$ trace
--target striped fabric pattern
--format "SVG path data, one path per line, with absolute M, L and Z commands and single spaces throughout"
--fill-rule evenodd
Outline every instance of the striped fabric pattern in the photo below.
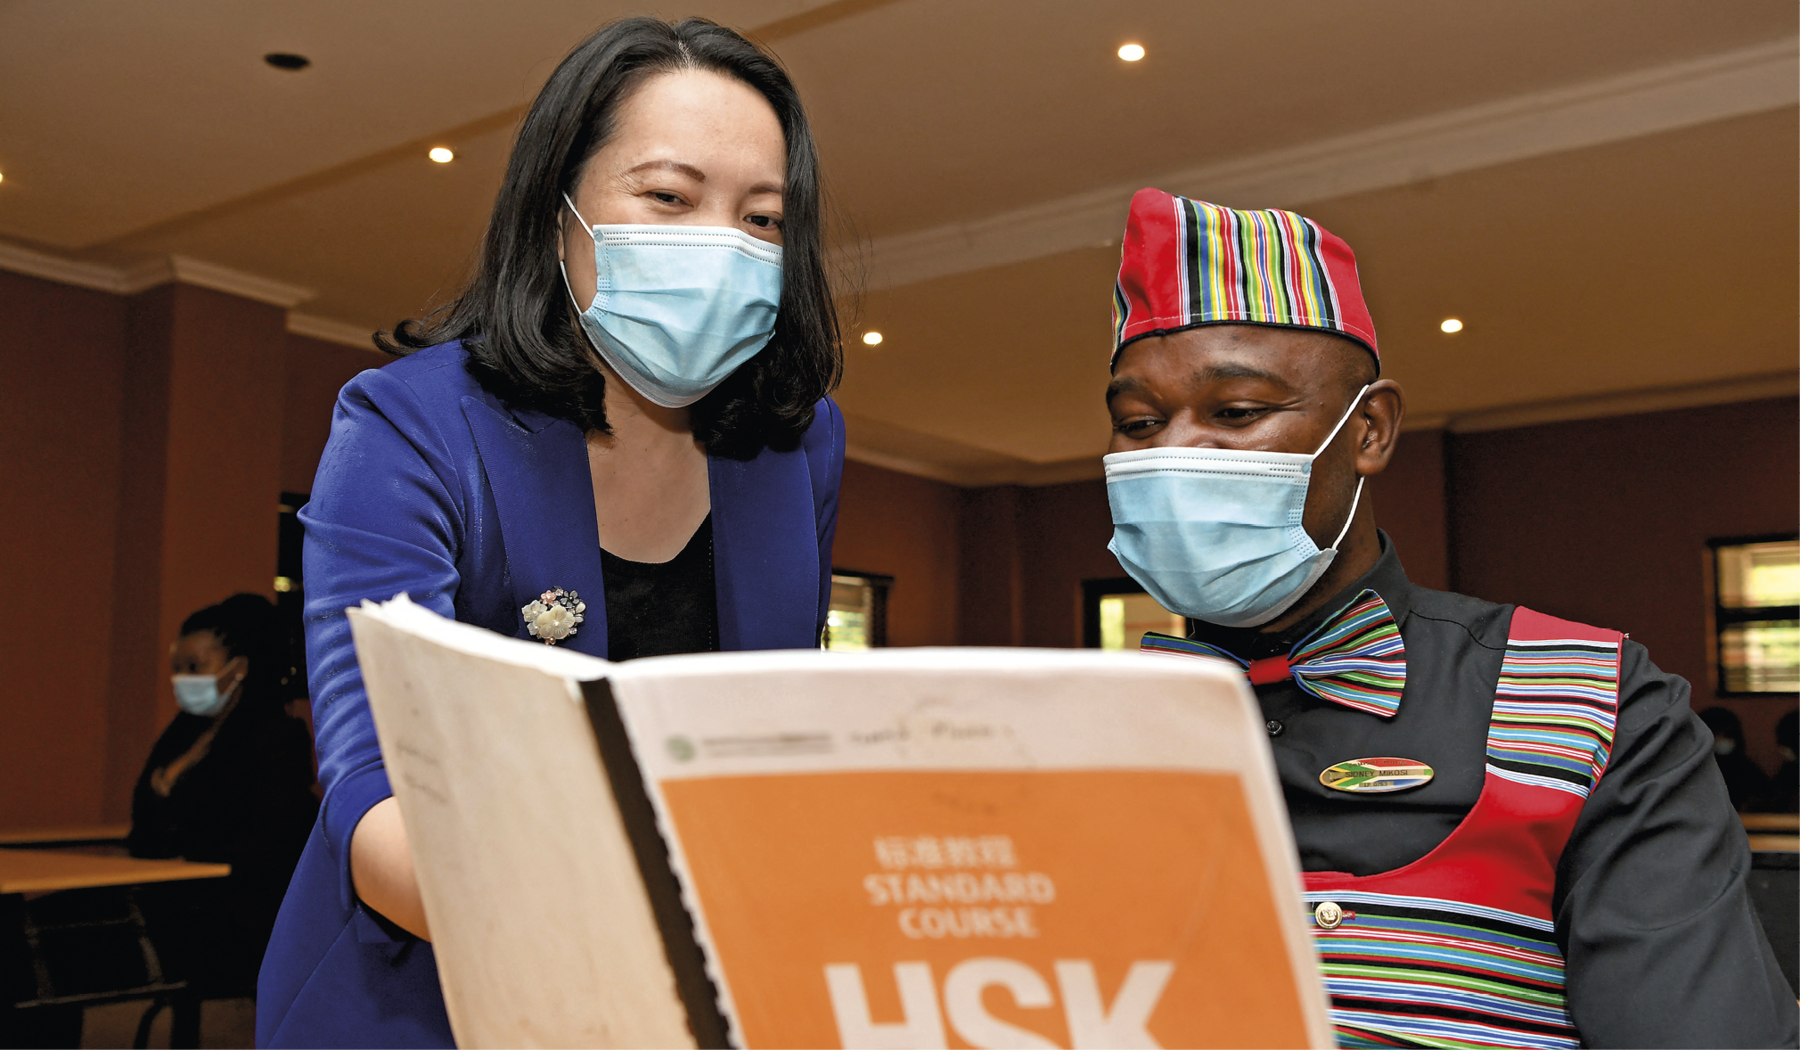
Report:
M 1133 198 L 1119 277 L 1114 289 L 1115 357 L 1119 347 L 1142 335 L 1212 323 L 1251 323 L 1326 330 L 1345 335 L 1376 351 L 1375 335 L 1357 279 L 1353 254 L 1344 242 L 1310 220 L 1287 210 L 1241 210 L 1145 189 Z
M 1295 647 L 1289 658 L 1296 682 L 1308 693 L 1354 709 L 1390 718 L 1398 709 L 1406 679 L 1405 646 L 1388 604 L 1373 589 L 1364 589 L 1345 609 L 1326 621 L 1315 633 Z
M 1619 644 L 1580 639 L 1513 640 L 1503 662 L 1487 747 L 1488 771 L 1501 778 L 1587 797 L 1609 761 L 1615 727 L 1619 655 Z
M 1223 659 L 1237 664 L 1240 668 L 1247 669 L 1248 661 L 1222 648 L 1197 640 L 1181 638 L 1157 632 L 1145 632 L 1140 644 L 1140 651 L 1165 655 L 1199 656 Z
M 1453 900 L 1368 892 L 1310 891 L 1304 895 L 1309 906 L 1325 900 L 1335 901 L 1347 914 L 1336 929 L 1313 928 L 1340 1047 L 1398 1046 L 1572 1048 L 1581 1044 L 1563 1001 L 1564 962 L 1554 943 L 1554 925 L 1549 920 Z
M 1388 604 L 1374 590 L 1365 588 L 1355 598 L 1294 647 L 1287 658 L 1287 669 L 1300 689 L 1318 698 L 1382 717 L 1391 717 L 1398 709 L 1406 679 L 1405 645 Z M 1248 670 L 1248 660 L 1205 642 L 1150 632 L 1142 638 L 1141 651 L 1173 655 L 1208 656 L 1229 660 Z

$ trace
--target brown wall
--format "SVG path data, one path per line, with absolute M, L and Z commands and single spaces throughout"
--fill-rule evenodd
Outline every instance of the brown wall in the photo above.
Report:
M 1445 437 L 1443 430 L 1432 429 L 1402 432 L 1387 470 L 1369 480 L 1363 498 L 1372 501 L 1379 527 L 1386 531 L 1400 555 L 1410 580 L 1422 586 L 1438 590 L 1450 589 L 1449 548 L 1446 500 Z
M 852 461 L 845 464 L 833 565 L 839 568 L 894 576 L 895 582 L 888 598 L 888 641 L 895 646 L 945 645 L 956 644 L 958 524 L 962 493 L 955 486 Z
M 126 302 L 118 297 L 0 272 L 0 492 L 0 663 L 8 677 L 0 692 L 0 826 L 84 822 L 96 819 L 102 806 L 106 749 L 106 681 L 115 614 L 131 600 L 116 593 L 114 563 L 122 437 L 119 421 L 124 401 Z
M 130 789 L 152 742 L 175 711 L 166 671 L 167 650 L 186 615 L 240 590 L 270 594 L 275 570 L 277 500 L 281 490 L 310 487 L 337 387 L 380 355 L 289 336 L 281 309 L 209 290 L 172 284 L 126 298 L 0 272 L 0 462 L 5 464 L 4 513 L 0 513 L 0 663 L 11 675 L 0 693 L 0 715 L 10 730 L 0 738 L 0 827 L 69 825 L 126 819 Z
M 1027 612 L 1022 644 L 1049 647 L 1079 647 L 1082 643 L 1082 580 L 1125 576 L 1115 557 L 1105 548 L 1112 535 L 1111 515 L 1103 481 L 1095 480 L 1023 490 L 1024 522 L 1021 528 L 1019 546 L 1024 566 L 1023 607 Z
M 1495 601 L 1525 604 L 1546 613 L 1625 631 L 1647 647 L 1658 667 L 1689 679 L 1697 710 L 1722 702 L 1743 719 L 1749 753 L 1765 767 L 1774 768 L 1773 723 L 1796 703 L 1793 696 L 1722 700 L 1714 695 L 1708 659 L 1704 559 L 1707 539 L 1795 531 L 1800 513 L 1800 406 L 1790 398 L 1453 436 L 1449 449 L 1453 577 L 1456 589 Z
M 286 375 L 283 413 L 280 491 L 309 494 L 318 463 L 329 435 L 333 407 L 338 391 L 361 371 L 380 367 L 391 359 L 371 348 L 361 349 L 287 333 L 284 349 Z

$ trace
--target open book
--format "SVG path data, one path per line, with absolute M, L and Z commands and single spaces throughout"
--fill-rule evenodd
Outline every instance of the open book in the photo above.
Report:
M 442 619 L 402 598 L 349 613 L 386 764 L 407 823 L 451 1023 L 461 1046 L 1103 1047 L 1332 1045 L 1286 819 L 1259 713 L 1241 675 L 1221 664 L 1088 650 L 896 649 L 854 654 L 799 651 L 670 656 L 615 664 Z

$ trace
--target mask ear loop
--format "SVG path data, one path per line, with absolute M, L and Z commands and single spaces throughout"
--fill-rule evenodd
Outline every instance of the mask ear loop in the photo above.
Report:
M 1312 455 L 1314 460 L 1333 442 L 1349 419 L 1360 405 L 1362 397 L 1372 384 L 1366 384 L 1354 397 L 1350 405 L 1326 439 Z
M 567 274 L 566 261 L 559 257 L 558 264 L 564 280 L 565 290 L 578 315 L 585 315 L 586 310 L 573 294 L 572 286 Z M 574 205 L 568 194 L 564 192 L 563 198 L 571 213 L 576 216 L 584 231 L 589 233 L 591 240 L 598 245 L 592 228 Z M 584 338 L 598 354 L 598 350 L 593 338 L 586 330 L 586 325 L 577 323 L 576 327 L 581 330 Z M 598 297 L 598 289 L 596 289 L 596 300 Z
M 1348 518 L 1338 536 L 1334 541 L 1330 549 L 1336 551 L 1344 538 L 1353 522 L 1354 518 L 1366 478 L 1359 477 L 1358 483 Z
M 569 209 L 577 218 L 581 222 L 584 232 L 588 232 L 591 240 L 598 241 L 594 236 L 592 227 L 580 213 L 573 203 L 568 194 L 564 193 L 562 196 Z
M 1354 398 L 1343 416 L 1325 441 L 1313 455 L 1314 461 L 1335 440 L 1342 428 L 1360 405 L 1363 396 L 1372 384 L 1365 384 Z M 1366 478 L 1359 477 L 1351 509 L 1342 529 L 1329 549 L 1335 552 L 1346 535 L 1354 519 Z

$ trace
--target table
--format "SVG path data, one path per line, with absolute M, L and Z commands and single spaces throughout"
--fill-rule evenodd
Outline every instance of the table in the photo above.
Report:
M 171 1040 L 177 1046 L 198 1046 L 198 1004 L 184 981 L 167 979 L 146 930 L 134 887 L 155 883 L 223 878 L 231 873 L 230 865 L 167 859 L 141 859 L 70 851 L 0 848 L 0 992 L 0 1045 L 42 1045 L 45 1034 L 66 1040 L 69 1029 L 79 1033 L 80 1011 L 87 1006 L 130 1000 L 152 1000 L 176 1007 Z M 85 946 L 89 963 L 96 945 L 106 958 L 132 959 L 141 970 L 128 979 L 98 984 L 87 975 L 75 976 L 72 988 L 57 960 L 68 961 L 67 953 L 47 952 L 46 937 L 73 937 Z M 55 891 L 98 891 L 114 893 L 112 912 L 90 911 L 94 899 Z M 66 841 L 92 841 L 91 829 L 81 829 Z
M 1750 834 L 1765 833 L 1800 835 L 1800 813 L 1742 813 L 1740 818 L 1746 829 Z
M 27 849 L 0 850 L 0 894 L 32 893 L 93 887 L 135 885 L 146 883 L 223 877 L 230 874 L 230 865 L 220 863 L 197 863 L 174 859 L 147 859 L 101 856 L 82 853 Z
M 128 823 L 84 825 L 44 828 L 0 829 L 0 847 L 15 846 L 32 846 L 83 843 L 122 842 L 131 829 Z

